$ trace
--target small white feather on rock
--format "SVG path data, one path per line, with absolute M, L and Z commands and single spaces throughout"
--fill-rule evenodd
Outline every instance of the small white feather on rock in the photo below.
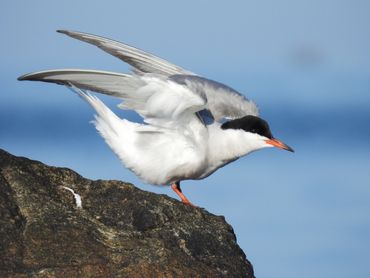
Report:
M 82 208 L 82 200 L 80 195 L 74 192 L 74 190 L 68 187 L 64 186 L 61 187 L 69 191 L 73 194 L 76 204 L 77 208 Z

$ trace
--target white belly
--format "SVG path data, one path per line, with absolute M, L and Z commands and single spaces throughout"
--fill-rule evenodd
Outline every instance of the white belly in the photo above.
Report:
M 139 132 L 136 130 L 128 137 L 133 140 L 120 140 L 119 150 L 115 151 L 126 167 L 132 171 L 140 178 L 148 183 L 158 185 L 168 185 L 174 182 L 187 179 L 198 179 L 204 171 L 206 166 L 206 158 L 207 148 L 204 142 L 208 139 L 205 131 L 204 134 L 198 132 L 199 137 L 194 137 L 193 134 L 175 132 L 171 131 L 156 132 L 152 131 Z M 128 131 L 126 128 L 126 136 Z

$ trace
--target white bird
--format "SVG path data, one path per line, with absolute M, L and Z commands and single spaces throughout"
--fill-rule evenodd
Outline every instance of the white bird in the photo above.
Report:
M 59 32 L 94 45 L 131 65 L 134 69 L 131 74 L 126 74 L 104 71 L 73 69 L 66 69 L 42 71 L 23 75 L 18 80 L 28 80 L 50 82 L 68 86 L 76 92 L 95 109 L 96 113 L 94 124 L 105 141 L 126 167 L 147 183 L 158 185 L 170 185 L 184 203 L 192 205 L 182 192 L 179 181 L 203 179 L 227 164 L 254 151 L 273 146 L 293 152 L 290 147 L 272 136 L 268 123 L 260 118 L 257 106 L 235 90 L 221 83 L 202 77 L 146 52 L 119 42 L 86 33 L 60 30 Z M 120 118 L 95 96 L 89 94 L 86 90 L 101 93 L 119 98 L 123 101 L 118 107 L 136 111 L 144 120 L 143 124 L 133 122 Z

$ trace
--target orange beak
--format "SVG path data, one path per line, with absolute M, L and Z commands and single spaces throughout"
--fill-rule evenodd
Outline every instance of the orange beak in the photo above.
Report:
M 284 143 L 277 139 L 273 138 L 274 139 L 270 139 L 265 141 L 266 143 L 276 147 L 279 148 L 292 152 L 294 152 L 294 150 L 290 147 Z

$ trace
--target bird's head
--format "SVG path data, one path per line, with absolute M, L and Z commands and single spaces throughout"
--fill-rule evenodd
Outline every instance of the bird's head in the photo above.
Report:
M 225 130 L 227 129 L 242 130 L 244 134 L 248 139 L 249 143 L 251 143 L 255 149 L 260 149 L 268 147 L 275 147 L 293 152 L 295 151 L 290 147 L 278 139 L 274 138 L 269 127 L 268 123 L 264 120 L 258 117 L 250 115 L 237 119 L 226 122 L 220 127 Z

